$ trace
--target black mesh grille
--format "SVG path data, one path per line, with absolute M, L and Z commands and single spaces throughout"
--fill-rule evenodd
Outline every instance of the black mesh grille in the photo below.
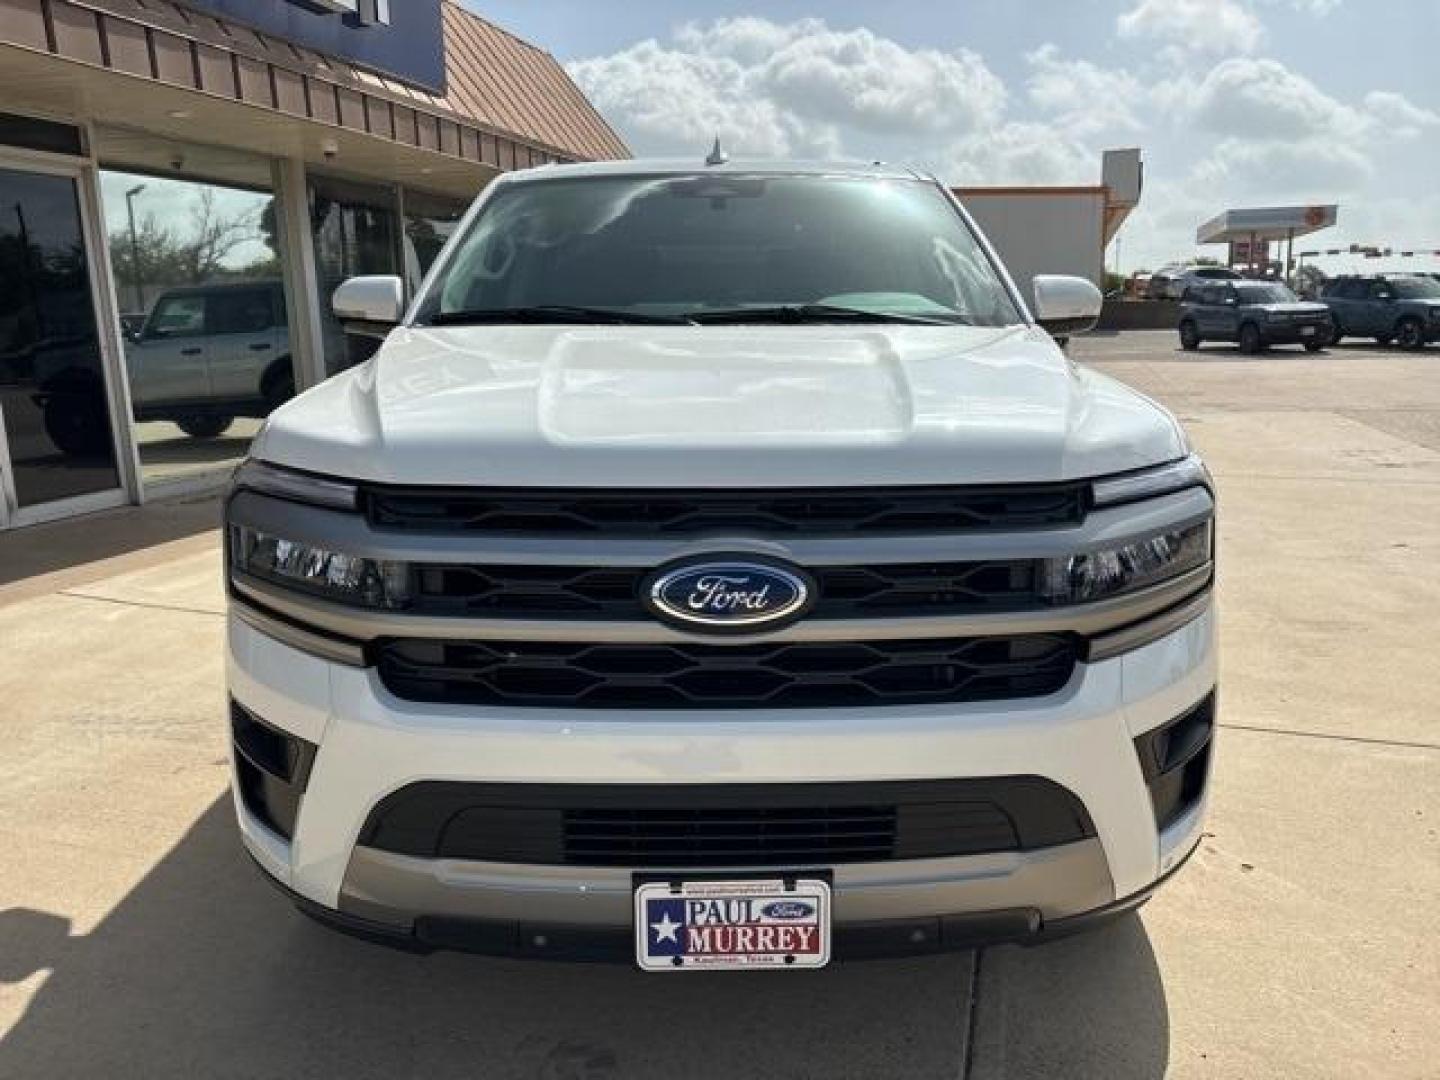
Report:
M 642 568 L 597 568 L 557 566 L 457 565 L 421 565 L 416 568 L 417 594 L 412 610 L 420 614 L 577 619 L 644 620 L 653 618 L 641 603 L 642 584 L 649 571 Z M 810 618 L 895 617 L 1038 608 L 1045 605 L 1036 590 L 1038 564 L 1033 560 L 1000 560 L 964 563 L 813 567 L 809 571 L 818 586 L 819 600 Z
M 436 782 L 415 783 L 386 798 L 372 813 L 360 837 L 365 846 L 421 858 L 446 858 L 521 863 L 661 868 L 741 866 L 797 866 L 943 857 L 1044 847 L 1094 836 L 1093 825 L 1076 796 L 1044 778 L 1023 776 L 959 780 L 797 785 L 509 785 Z
M 1088 489 L 1084 483 L 878 489 L 744 491 L 642 490 L 624 491 L 401 488 L 373 486 L 366 490 L 365 503 L 371 522 L 383 528 L 443 532 L 563 534 L 690 534 L 739 529 L 778 533 L 894 533 L 1026 528 L 1074 523 L 1083 520 Z
M 1075 661 L 1075 644 L 1067 635 L 1031 635 L 961 639 L 917 639 L 835 643 L 809 642 L 744 645 L 561 643 L 538 641 L 492 642 L 392 639 L 378 644 L 375 657 L 384 685 L 399 698 L 424 702 L 594 708 L 715 708 L 895 705 L 1034 697 L 1058 691 L 1069 680 Z

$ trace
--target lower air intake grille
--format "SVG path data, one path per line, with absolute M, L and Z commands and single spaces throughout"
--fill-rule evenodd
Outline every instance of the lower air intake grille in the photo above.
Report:
M 590 708 L 787 708 L 902 705 L 1028 698 L 1056 692 L 1069 681 L 1076 659 L 1075 643 L 1066 635 L 1032 635 L 958 639 L 912 639 L 838 643 L 810 642 L 739 645 L 561 643 L 537 641 L 493 642 L 393 639 L 378 643 L 375 656 L 385 688 L 401 699 L 431 703 Z
M 947 857 L 1052 846 L 1094 836 L 1094 828 L 1082 804 L 1071 792 L 1041 777 L 1019 776 L 960 780 L 780 785 L 537 785 L 424 782 L 408 786 L 386 798 L 374 809 L 360 837 L 365 846 L 409 856 L 518 863 L 658 868 L 748 866 L 797 866 Z

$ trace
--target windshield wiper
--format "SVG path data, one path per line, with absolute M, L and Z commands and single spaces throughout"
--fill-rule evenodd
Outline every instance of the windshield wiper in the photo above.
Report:
M 790 324 L 813 323 L 895 323 L 925 325 L 950 325 L 965 324 L 962 317 L 949 318 L 897 312 L 886 312 L 818 303 L 765 306 L 710 310 L 703 309 L 687 312 L 688 319 L 699 324 L 724 324 L 769 323 Z
M 500 308 L 480 308 L 436 313 L 427 320 L 429 325 L 525 324 L 530 325 L 557 324 L 661 325 L 686 325 L 693 321 L 687 317 L 659 316 L 617 309 L 563 305 L 532 305 Z

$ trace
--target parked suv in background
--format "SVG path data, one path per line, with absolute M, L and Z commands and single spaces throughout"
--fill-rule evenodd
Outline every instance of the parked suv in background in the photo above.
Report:
M 832 955 L 911 954 L 1065 934 L 1134 908 L 1190 855 L 1201 837 L 1215 724 L 1212 483 L 1174 417 L 1146 397 L 1065 357 L 1053 338 L 1094 325 L 1101 296 L 1080 278 L 1035 277 L 1037 322 L 963 207 L 936 181 L 886 166 L 697 164 L 633 161 L 524 170 L 494 179 L 443 252 L 407 316 L 398 278 L 353 279 L 334 294 L 341 320 L 394 327 L 373 359 L 304 393 L 270 416 L 226 503 L 229 686 L 235 805 L 246 849 L 306 912 L 343 929 L 406 948 L 631 959 L 646 971 L 819 967 Z
M 1331 312 L 1336 340 L 1344 336 L 1373 338 L 1383 346 L 1395 342 L 1408 349 L 1421 349 L 1427 342 L 1440 340 L 1440 282 L 1424 275 L 1367 275 L 1338 277 L 1326 282 L 1320 296 Z
M 140 330 L 127 339 L 126 356 L 133 410 L 137 421 L 170 420 L 191 436 L 205 438 L 219 435 L 239 416 L 264 417 L 295 394 L 283 289 L 279 280 L 178 288 L 160 295 Z
M 1308 351 L 1318 351 L 1331 340 L 1330 316 L 1325 304 L 1299 300 L 1289 288 L 1279 283 L 1240 280 L 1192 285 L 1184 296 L 1178 328 L 1180 343 L 1185 350 L 1195 350 L 1205 341 L 1237 342 L 1242 352 L 1253 354 L 1272 344 L 1302 344 Z
M 1227 267 L 1205 266 L 1190 266 L 1169 277 L 1165 285 L 1165 298 L 1178 300 L 1183 298 L 1187 290 L 1196 285 L 1210 282 L 1243 280 L 1243 275 L 1236 271 Z

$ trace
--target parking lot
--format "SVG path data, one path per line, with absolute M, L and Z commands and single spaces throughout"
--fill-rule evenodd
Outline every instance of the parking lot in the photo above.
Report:
M 621 968 L 504 962 L 462 955 L 406 956 L 336 936 L 305 921 L 262 882 L 242 854 L 228 804 L 221 651 L 223 601 L 213 499 L 149 507 L 53 526 L 0 536 L 0 1030 L 0 1077 L 603 1077 L 1440 1077 L 1440 937 L 1433 928 L 1440 883 L 1440 379 L 1440 347 L 1414 354 L 1347 344 L 1313 355 L 1287 348 L 1250 358 L 1222 345 L 1182 354 L 1172 333 L 1134 332 L 1076 339 L 1073 353 L 1160 399 L 1184 420 L 1221 487 L 1222 734 L 1208 834 L 1190 865 L 1143 911 L 1095 934 L 1037 948 L 845 965 L 812 974 L 658 978 Z

